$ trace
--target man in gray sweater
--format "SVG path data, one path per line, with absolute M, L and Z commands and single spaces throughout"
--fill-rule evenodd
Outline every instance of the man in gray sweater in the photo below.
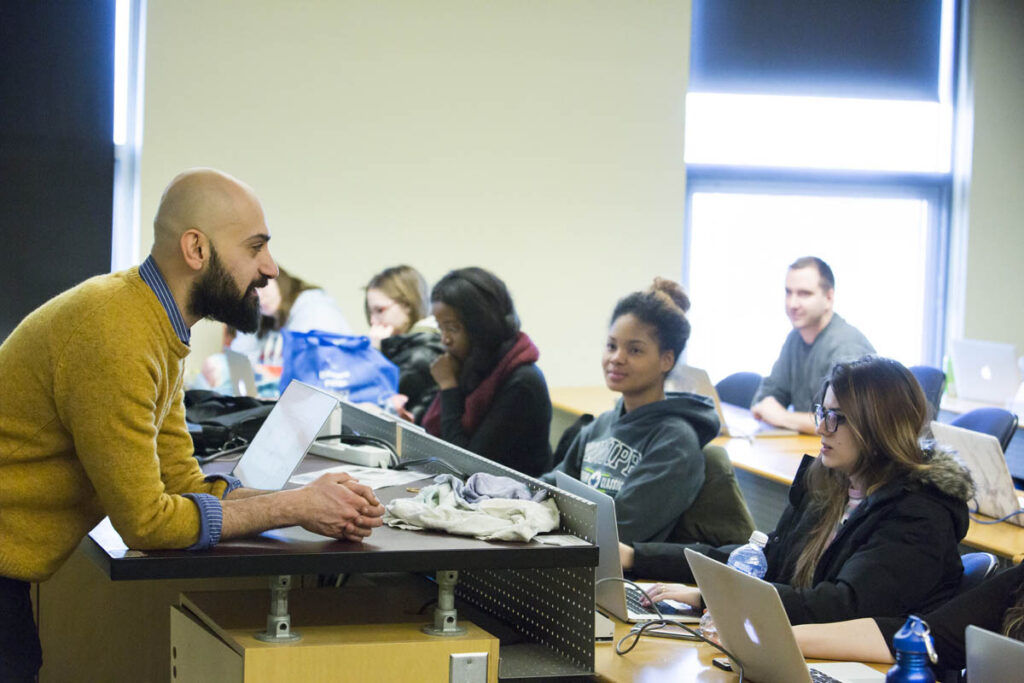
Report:
M 794 328 L 787 337 L 770 375 L 763 380 L 753 400 L 751 411 L 755 417 L 778 427 L 809 433 L 815 433 L 813 406 L 824 379 L 835 362 L 854 359 L 876 351 L 864 335 L 833 311 L 834 295 L 834 278 L 831 268 L 820 258 L 808 256 L 797 259 L 789 268 L 786 278 L 786 311 Z

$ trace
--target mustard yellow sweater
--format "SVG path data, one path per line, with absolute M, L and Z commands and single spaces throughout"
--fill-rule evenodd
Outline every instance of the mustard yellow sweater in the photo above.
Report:
M 133 548 L 184 548 L 196 543 L 200 528 L 198 507 L 179 493 L 209 493 L 221 498 L 227 484 L 222 481 L 206 482 L 194 458 L 184 419 L 183 368 L 189 348 L 176 337 L 167 314 L 136 269 L 95 277 L 59 295 L 26 317 L 0 348 L 0 576 L 40 582 L 53 574 L 93 526 L 107 514 L 127 545 Z

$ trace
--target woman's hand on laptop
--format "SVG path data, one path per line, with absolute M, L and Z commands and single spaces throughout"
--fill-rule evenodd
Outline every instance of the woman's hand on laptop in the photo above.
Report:
M 679 601 L 699 609 L 701 605 L 700 590 L 696 587 L 692 587 L 677 583 L 669 584 L 658 583 L 648 588 L 646 592 L 651 602 L 658 602 L 668 599 Z
M 370 487 L 363 485 L 345 473 L 328 473 L 306 486 L 296 491 L 301 493 L 300 525 L 312 532 L 359 543 L 371 534 L 373 528 L 381 526 L 384 509 Z

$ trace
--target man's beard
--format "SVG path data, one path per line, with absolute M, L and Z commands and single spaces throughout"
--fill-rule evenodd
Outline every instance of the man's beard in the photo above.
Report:
M 241 292 L 232 277 L 223 267 L 211 243 L 209 267 L 193 284 L 189 293 L 188 306 L 192 315 L 222 322 L 244 333 L 253 333 L 257 331 L 260 320 L 260 309 L 258 297 L 253 294 L 255 289 L 267 285 L 268 278 L 263 277 L 253 282 L 245 292 Z

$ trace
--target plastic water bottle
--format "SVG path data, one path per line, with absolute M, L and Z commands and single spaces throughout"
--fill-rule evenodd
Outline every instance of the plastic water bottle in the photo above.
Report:
M 929 662 L 937 661 L 928 625 L 917 616 L 910 616 L 901 629 L 894 635 L 893 642 L 896 653 L 896 664 L 887 672 L 886 683 L 935 683 L 936 679 L 934 673 L 929 666 Z
M 763 550 L 768 540 L 767 534 L 755 530 L 750 537 L 748 543 L 733 550 L 728 559 L 727 564 L 737 570 L 762 580 L 767 573 L 767 561 Z M 718 643 L 718 633 L 710 613 L 706 610 L 700 621 L 699 630 L 704 637 Z

